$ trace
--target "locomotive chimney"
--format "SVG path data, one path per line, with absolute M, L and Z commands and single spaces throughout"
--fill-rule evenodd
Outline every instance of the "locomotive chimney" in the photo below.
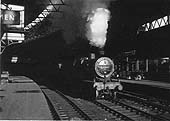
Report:
M 90 57 L 91 59 L 95 59 L 105 55 L 104 47 L 102 48 L 100 48 L 90 45 Z
M 99 52 L 100 56 L 104 56 L 105 52 L 104 53 L 104 48 L 99 48 Z

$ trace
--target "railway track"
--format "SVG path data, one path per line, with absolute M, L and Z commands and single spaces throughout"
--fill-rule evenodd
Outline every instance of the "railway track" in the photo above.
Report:
M 76 99 L 69 97 L 69 99 L 73 101 L 75 104 L 81 108 L 83 112 L 84 112 L 93 120 L 100 120 L 105 121 L 103 120 L 116 121 L 120 121 L 116 115 L 112 115 L 114 114 L 109 112 L 97 105 L 93 102 L 81 99 Z
M 150 97 L 143 95 L 138 94 L 125 91 L 122 92 L 118 92 L 118 96 L 117 101 L 121 103 L 125 104 L 129 106 L 131 106 L 137 109 L 147 113 L 151 116 L 154 117 L 158 117 L 156 118 L 164 121 L 170 121 L 170 109 L 169 105 L 166 104 L 168 103 L 162 100 L 161 99 L 161 103 L 159 99 L 158 100 L 152 97 Z
M 90 118 L 85 114 L 75 105 L 67 99 L 61 95 L 62 94 L 55 91 L 49 90 L 51 89 L 46 88 L 42 87 L 44 88 L 41 88 L 43 92 L 47 99 L 47 101 L 52 105 L 49 105 L 49 109 L 50 108 L 51 112 L 54 119 L 55 120 L 90 120 Z M 58 119 L 54 118 L 57 117 L 58 117 Z M 55 109 L 53 110 L 51 110 L 51 109 Z
M 49 89 L 45 88 L 41 88 L 47 99 L 48 102 L 49 100 L 49 106 L 52 113 L 53 117 L 56 117 L 53 119 L 60 120 L 101 120 L 120 121 L 134 121 L 127 117 L 123 114 L 119 113 L 116 113 L 112 111 L 108 111 L 107 108 L 102 108 L 104 107 L 94 102 L 89 101 L 81 99 L 71 98 L 73 97 L 66 96 L 60 92 L 56 90 L 57 91 L 53 91 Z M 57 117 L 59 118 L 56 118 Z
M 133 105 L 126 100 L 122 98 L 114 100 L 103 100 L 105 99 L 99 100 L 89 101 L 81 99 L 74 98 L 65 95 L 59 91 L 53 91 L 43 86 L 42 90 L 47 99 L 52 115 L 55 120 L 101 120 L 120 121 L 170 121 L 165 118 L 159 115 L 154 115 L 156 114 L 142 110 L 140 105 L 138 103 L 138 107 L 135 105 Z
M 71 98 L 73 97 L 66 96 L 59 91 L 53 91 L 49 89 L 45 88 L 41 88 L 47 99 L 47 101 L 50 101 L 50 110 L 53 109 L 55 109 L 51 111 L 53 116 L 57 117 L 56 115 L 58 115 L 58 118 L 57 120 L 104 120 L 121 121 L 117 119 L 117 116 L 111 115 L 113 114 L 106 111 L 92 102 L 81 99 Z
M 119 95 L 126 95 L 126 98 L 128 96 L 132 98 L 133 98 L 133 97 L 137 99 L 144 100 L 145 102 L 147 102 L 145 101 L 150 102 L 154 105 L 158 107 L 160 106 L 160 107 L 165 109 L 163 110 L 166 110 L 170 112 L 170 102 L 160 99 L 153 97 L 140 94 L 138 94 L 133 92 L 125 91 L 121 91 L 123 92 L 118 92 Z
M 104 102 L 102 99 L 102 104 L 107 105 L 107 107 L 112 107 L 112 109 L 118 111 L 118 112 L 123 114 L 131 119 L 135 121 L 168 121 L 160 117 L 144 111 L 140 109 L 134 107 L 125 103 L 114 100 L 110 101 L 105 100 Z

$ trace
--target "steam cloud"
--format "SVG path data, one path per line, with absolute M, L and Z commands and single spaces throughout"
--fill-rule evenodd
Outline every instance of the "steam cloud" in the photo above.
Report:
M 102 35 L 104 36 L 108 33 L 106 31 L 101 35 L 99 36 L 100 35 L 95 34 L 93 37 L 92 34 L 93 36 L 92 30 L 93 32 L 92 28 L 91 28 L 94 24 L 94 22 L 98 22 L 93 19 L 92 18 L 92 17 L 96 17 L 95 15 L 95 11 L 96 12 L 102 13 L 101 10 L 105 11 L 108 15 L 104 14 L 104 18 L 105 16 L 108 20 L 109 18 L 110 12 L 106 9 L 109 7 L 110 1 L 111 0 L 64 0 L 64 1 L 67 6 L 64 6 L 59 9 L 64 12 L 64 17 L 60 20 L 57 19 L 59 18 L 54 19 L 53 26 L 61 26 L 61 27 L 63 30 L 64 39 L 66 40 L 66 43 L 70 44 L 74 42 L 78 39 L 77 38 L 85 38 L 89 40 L 90 41 L 89 43 L 95 46 L 99 47 L 103 47 L 105 43 L 106 42 L 100 42 L 103 43 L 102 45 L 98 44 L 94 44 L 96 40 L 101 40 L 99 41 L 103 40 L 106 41 Z M 106 23 L 107 22 L 102 19 L 101 23 L 102 22 Z M 94 39 L 95 36 L 98 37 L 98 39 Z M 56 0 L 52 0 L 54 4 Z M 106 29 L 104 30 L 107 30 L 107 25 L 105 27 Z M 99 39 L 100 36 L 103 39 Z M 100 17 L 98 19 L 103 18 L 99 16 Z M 92 42 L 92 40 L 95 40 L 95 41 Z M 55 16 L 55 14 L 52 15 Z M 99 25 L 101 24 L 97 24 Z M 91 25 L 92 25 L 91 27 L 90 26 Z M 98 28 L 100 28 L 99 26 Z
M 107 9 L 109 5 L 109 1 L 99 0 L 87 0 L 85 4 L 84 4 L 85 6 L 83 10 L 83 16 L 86 17 L 87 17 L 86 30 L 86 36 L 92 46 L 97 46 L 95 47 L 103 48 L 105 46 L 106 40 L 107 30 L 108 26 L 108 22 L 110 18 L 110 11 Z
M 105 45 L 106 41 L 106 37 L 108 25 L 108 22 L 110 17 L 110 13 L 107 9 L 101 8 L 97 8 L 96 10 L 91 13 L 93 13 L 92 17 L 91 15 L 89 15 L 88 20 L 87 29 L 87 33 L 86 35 L 88 39 L 89 40 L 91 45 L 101 48 L 103 48 Z

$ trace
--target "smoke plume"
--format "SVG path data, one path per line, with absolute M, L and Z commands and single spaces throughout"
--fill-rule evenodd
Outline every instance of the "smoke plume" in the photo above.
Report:
M 86 35 L 88 39 L 89 40 L 91 45 L 101 48 L 103 48 L 105 46 L 106 40 L 107 31 L 109 18 L 110 18 L 110 13 L 107 9 L 101 8 L 97 8 L 94 12 L 93 10 L 93 15 L 89 15 L 88 20 L 87 27 L 87 31 Z
M 108 26 L 108 22 L 110 18 L 110 11 L 107 9 L 109 5 L 109 1 L 99 0 L 88 0 L 84 3 L 84 7 L 82 13 L 83 13 L 83 17 L 86 17 L 87 22 L 86 25 L 86 36 L 89 41 L 91 45 L 96 47 L 103 48 L 105 46 L 106 40 L 107 30 Z
M 110 0 L 64 0 L 64 2 L 66 5 L 67 6 L 62 6 L 60 7 L 60 11 L 62 11 L 64 16 L 63 17 L 63 18 L 59 20 L 56 16 L 55 18 L 57 18 L 52 20 L 54 20 L 53 25 L 54 27 L 61 26 L 61 27 L 63 31 L 64 38 L 68 44 L 75 42 L 77 39 L 78 38 L 88 39 L 90 44 L 91 44 L 98 47 L 103 47 L 103 46 L 96 44 L 98 45 L 93 44 L 96 43 L 91 41 L 94 40 L 95 35 L 97 38 L 95 41 L 98 40 L 103 40 L 105 41 L 107 39 L 98 39 L 103 35 L 97 35 L 96 33 L 93 37 L 92 30 L 92 28 L 90 28 L 94 25 L 94 22 L 98 22 L 91 18 L 94 17 L 95 17 L 95 12 L 100 11 L 100 12 L 98 13 L 102 13 L 101 10 L 102 10 L 109 14 L 103 16 L 109 19 L 109 17 L 108 17 L 110 14 L 107 9 L 109 6 Z M 106 30 L 103 34 L 104 37 L 107 33 Z M 53 16 L 54 16 L 58 15 L 54 13 Z M 101 22 L 107 23 L 103 20 Z M 101 42 L 104 44 L 105 44 L 105 42 Z M 52 0 L 53 2 L 56 0 Z M 100 18 L 101 17 L 97 18 L 100 19 Z M 106 28 L 108 27 L 106 26 L 105 26 Z M 89 25 L 93 25 L 91 26 Z M 101 9 L 98 9 L 99 8 Z M 93 20 L 95 21 L 92 21 Z

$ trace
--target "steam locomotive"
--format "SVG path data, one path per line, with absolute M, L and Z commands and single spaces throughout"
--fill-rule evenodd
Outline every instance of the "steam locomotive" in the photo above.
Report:
M 114 68 L 114 64 L 112 60 L 110 58 L 106 57 L 100 57 L 95 63 L 95 69 L 96 75 L 94 79 L 94 82 L 93 87 L 95 88 L 96 92 L 96 98 L 101 98 L 112 97 L 114 95 L 115 97 L 115 92 L 118 90 L 122 90 L 123 88 L 123 87 L 120 82 L 118 78 L 118 74 L 117 76 L 114 72 L 115 71 Z
M 85 83 L 90 83 L 94 85 L 92 86 L 95 96 L 96 99 L 98 99 L 110 97 L 116 96 L 116 91 L 120 90 L 120 92 L 123 88 L 123 87 L 120 82 L 119 79 L 118 75 L 116 73 L 114 68 L 114 64 L 112 60 L 108 57 L 102 57 L 104 56 L 100 57 L 96 60 L 97 59 L 90 59 L 87 57 L 81 58 L 80 60 L 81 68 L 83 68 L 85 69 L 84 73 L 89 72 L 91 72 L 91 78 L 89 78 L 83 79 L 87 82 Z

